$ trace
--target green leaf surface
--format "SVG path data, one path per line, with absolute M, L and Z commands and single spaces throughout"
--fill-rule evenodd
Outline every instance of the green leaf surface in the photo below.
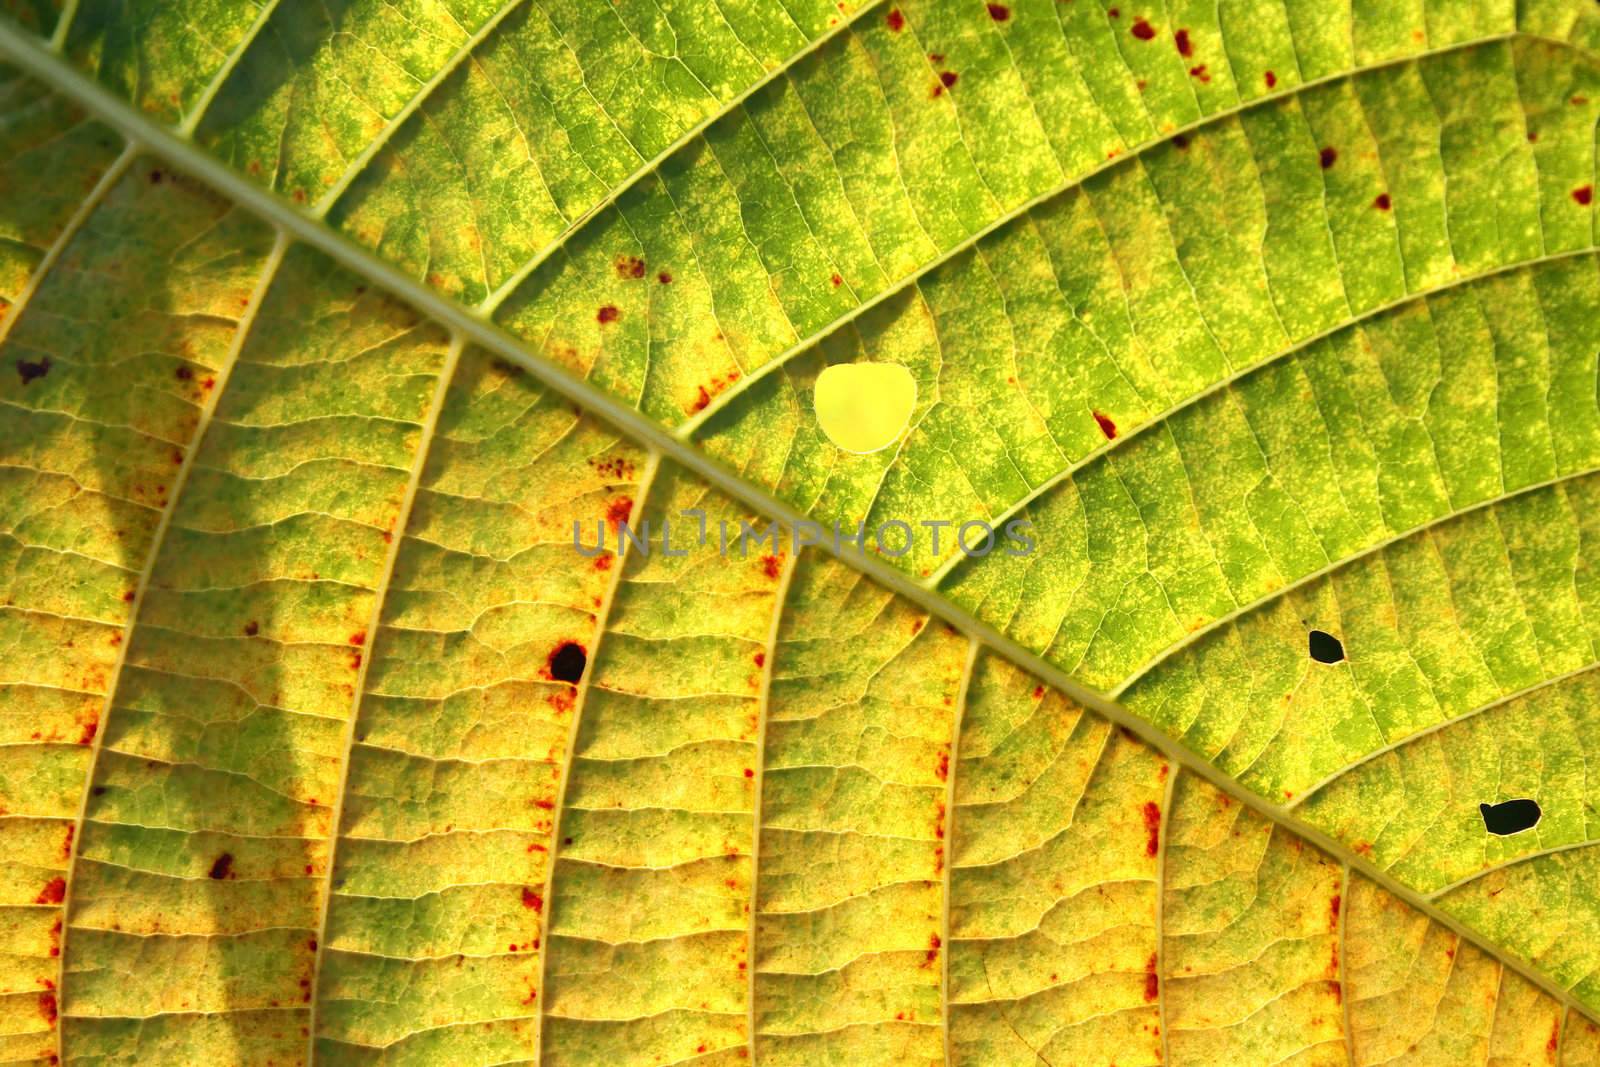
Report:
M 136 1064 L 1600 1064 L 1600 848 L 1587 761 L 1600 721 L 1600 260 L 1593 217 L 1600 11 L 1581 0 L 1245 0 L 1118 7 L 1092 0 L 821 2 L 346 0 L 335 4 L 0 1 L 0 951 L 0 1063 Z M 814 383 L 837 363 L 900 364 L 917 384 L 907 428 L 883 451 L 844 452 L 816 422 Z M 865 552 L 780 538 L 722 552 L 718 532 L 802 519 L 869 533 Z M 967 555 L 956 532 L 970 522 L 1029 522 L 1035 552 Z M 1534 799 L 1539 822 L 1507 837 L 1489 833 L 1480 806 Z M 907 552 L 882 552 L 870 531 L 899 520 L 913 530 Z M 623 551 L 620 524 L 651 532 Z

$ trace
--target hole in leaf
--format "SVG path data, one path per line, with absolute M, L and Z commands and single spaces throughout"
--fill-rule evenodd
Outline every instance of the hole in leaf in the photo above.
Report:
M 1500 836 L 1515 834 L 1534 827 L 1543 815 L 1540 806 L 1533 799 L 1519 798 L 1496 804 L 1480 804 L 1479 809 L 1488 832 Z
M 559 681 L 575 684 L 579 681 L 586 665 L 586 653 L 583 647 L 574 642 L 566 642 L 554 651 L 549 658 L 549 669 L 552 678 Z
M 1322 630 L 1312 629 L 1309 634 L 1309 654 L 1317 663 L 1334 664 L 1345 660 L 1345 652 L 1341 641 L 1336 637 Z

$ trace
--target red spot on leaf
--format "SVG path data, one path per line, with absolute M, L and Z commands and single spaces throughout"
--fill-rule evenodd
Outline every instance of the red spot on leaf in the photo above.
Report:
M 1144 998 L 1147 1003 L 1153 1003 L 1158 999 L 1160 985 L 1157 970 L 1157 957 L 1154 953 L 1148 957 L 1145 967 L 1146 973 L 1144 991 Z
M 214 880 L 222 880 L 227 879 L 231 876 L 234 859 L 231 853 L 222 852 L 214 861 L 208 873 L 208 877 Z
M 1103 435 L 1109 440 L 1115 439 L 1117 435 L 1117 428 L 1113 420 L 1104 414 L 1096 410 L 1092 414 Z
M 831 275 L 831 282 L 832 286 L 837 287 L 841 286 L 843 282 L 841 275 L 835 273 Z
M 521 901 L 524 908 L 532 909 L 536 912 L 542 912 L 543 900 L 541 896 L 530 888 L 524 886 L 521 891 Z
M 1336 148 L 1329 146 L 1324 146 L 1319 153 L 1319 164 L 1322 169 L 1326 170 L 1331 168 L 1337 160 L 1338 154 Z
M 1151 801 L 1144 804 L 1142 810 L 1143 819 L 1147 834 L 1146 856 L 1155 856 L 1159 850 L 1161 822 L 1161 812 L 1159 806 L 1156 802 Z
M 671 273 L 664 271 L 657 274 L 657 282 L 664 285 L 671 283 L 673 279 Z
M 608 304 L 600 307 L 597 312 L 596 317 L 596 321 L 601 324 L 607 324 L 616 321 L 620 315 L 619 309 L 613 305 Z
M 1006 5 L 995 3 L 987 3 L 987 9 L 988 13 L 992 20 L 998 22 L 1003 22 L 1008 20 L 1011 14 L 1010 10 Z
M 905 23 L 904 14 L 897 8 L 889 10 L 885 18 L 886 24 L 891 31 L 897 33 L 903 30 Z
M 753 660 L 757 667 L 764 667 L 766 657 L 764 652 L 758 652 L 753 655 Z
M 948 88 L 953 87 L 959 79 L 959 75 L 955 72 L 949 71 L 945 71 L 940 73 L 939 77 L 943 87 Z
M 1205 64 L 1201 64 L 1189 68 L 1188 73 L 1191 77 L 1195 78 L 1203 83 L 1209 84 L 1212 79 Z
M 945 752 L 940 754 L 936 769 L 936 776 L 941 781 L 946 781 L 948 778 L 950 758 L 948 752 Z
M 1181 57 L 1188 58 L 1193 56 L 1193 47 L 1187 28 L 1179 28 L 1174 35 L 1174 44 Z
M 1573 190 L 1571 194 L 1573 200 L 1578 204 L 1582 206 L 1588 206 L 1593 200 L 1593 185 L 1584 185 Z
M 643 260 L 634 256 L 620 256 L 615 263 L 615 270 L 619 277 L 636 279 L 644 277 L 645 272 L 645 264 Z
M 1330 925 L 1330 930 L 1337 930 L 1339 922 L 1340 913 L 1342 904 L 1342 898 L 1340 894 L 1334 894 L 1330 901 L 1329 915 Z
M 48 1026 L 53 1027 L 57 1024 L 58 1013 L 57 1000 L 54 992 L 44 992 L 39 995 L 39 1013 L 46 1021 Z
M 1156 36 L 1157 32 L 1153 26 L 1145 19 L 1141 17 L 1135 20 L 1129 31 L 1136 38 L 1143 41 L 1150 41 Z
M 354 646 L 361 646 L 365 644 L 366 635 L 364 631 L 355 633 L 348 638 L 348 643 Z
M 780 576 L 781 570 L 781 562 L 778 556 L 766 555 L 762 557 L 763 571 L 768 578 L 776 579 Z
M 1264 81 L 1267 88 L 1271 89 L 1275 87 L 1277 83 L 1277 78 L 1273 71 L 1269 69 L 1264 72 Z
M 35 903 L 44 904 L 52 904 L 61 903 L 64 898 L 66 883 L 63 877 L 57 876 L 48 881 L 35 899 Z
M 1392 200 L 1390 194 L 1386 193 L 1380 193 L 1375 198 L 1373 202 L 1374 208 L 1381 211 L 1389 211 L 1392 207 Z
M 617 527 L 626 522 L 631 515 L 634 503 L 632 497 L 616 497 L 608 504 L 605 516 L 606 521 Z

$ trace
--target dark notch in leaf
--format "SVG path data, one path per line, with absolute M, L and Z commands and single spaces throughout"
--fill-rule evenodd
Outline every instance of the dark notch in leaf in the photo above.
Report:
M 549 669 L 551 678 L 574 685 L 580 680 L 587 662 L 586 652 L 582 646 L 574 642 L 568 641 L 559 646 L 549 657 Z
M 1512 835 L 1534 827 L 1540 820 L 1543 812 L 1535 800 L 1524 798 L 1519 798 L 1491 805 L 1480 802 L 1479 809 L 1488 833 L 1500 836 Z
M 1310 656 L 1317 662 L 1327 664 L 1335 664 L 1345 660 L 1345 650 L 1339 638 L 1320 629 L 1312 629 L 1309 634 L 1308 647 Z

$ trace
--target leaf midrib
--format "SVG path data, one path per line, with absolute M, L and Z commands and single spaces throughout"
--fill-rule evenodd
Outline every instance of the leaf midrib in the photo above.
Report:
M 678 436 L 547 357 L 524 350 L 519 341 L 486 318 L 448 300 L 349 239 L 301 213 L 133 108 L 58 56 L 43 49 L 10 24 L 0 23 L 0 55 L 118 131 L 139 147 L 158 154 L 261 218 L 385 289 L 469 340 L 525 368 L 555 391 L 706 481 L 709 485 L 791 529 L 807 520 L 797 509 L 743 479 Z M 1164 733 L 1099 692 L 1088 689 L 1059 668 L 882 561 L 824 543 L 815 547 L 940 619 L 1063 693 L 1075 702 L 1134 734 L 1169 760 L 1341 862 L 1514 971 L 1566 1007 L 1585 1015 L 1587 1007 L 1538 969 L 1482 937 L 1447 912 L 1320 829 L 1305 822 L 1243 786 Z

